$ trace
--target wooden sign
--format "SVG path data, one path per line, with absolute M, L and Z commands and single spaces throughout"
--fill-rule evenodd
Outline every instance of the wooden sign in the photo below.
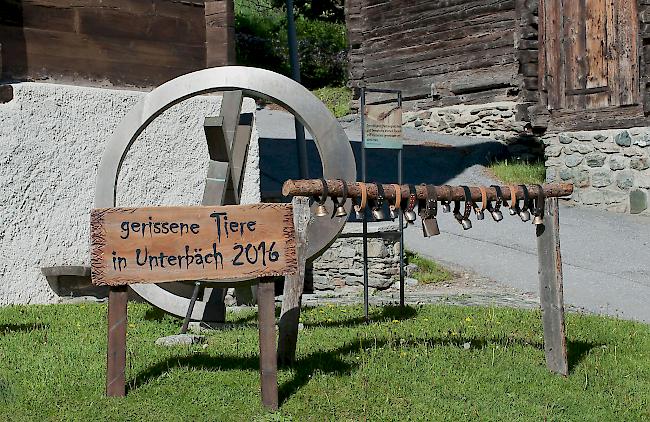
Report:
M 255 204 L 236 206 L 117 208 L 94 209 L 91 213 L 91 272 L 93 284 L 114 286 L 138 283 L 150 283 L 197 280 L 228 281 L 247 280 L 264 276 L 278 276 L 295 274 L 297 265 L 292 208 L 290 204 Z

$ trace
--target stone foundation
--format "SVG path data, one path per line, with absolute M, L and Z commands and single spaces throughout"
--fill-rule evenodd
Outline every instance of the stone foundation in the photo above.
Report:
M 314 261 L 311 268 L 307 269 L 306 285 L 312 284 L 314 290 L 330 290 L 347 285 L 363 285 L 363 254 L 362 227 L 361 223 L 347 223 L 342 233 L 326 252 Z M 399 224 L 390 222 L 386 223 L 368 223 L 368 248 L 369 286 L 381 290 L 389 288 L 395 281 L 399 280 Z
M 528 134 L 526 122 L 516 121 L 516 102 L 497 102 L 477 105 L 458 105 L 403 113 L 403 120 L 406 127 L 414 127 L 422 130 L 462 136 L 473 136 L 488 137 L 506 142 L 517 139 Z
M 581 205 L 597 207 L 620 213 L 649 214 L 647 199 L 650 186 L 650 128 L 640 127 L 638 128 L 581 132 L 569 132 L 546 135 L 544 139 L 547 172 L 546 176 L 547 182 L 570 182 L 575 184 L 574 194 L 571 199 Z

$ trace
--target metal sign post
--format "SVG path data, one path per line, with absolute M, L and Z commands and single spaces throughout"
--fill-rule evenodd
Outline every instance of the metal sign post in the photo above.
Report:
M 397 160 L 398 182 L 401 186 L 403 182 L 402 150 L 401 125 L 401 117 L 402 97 L 401 90 L 379 89 L 373 89 L 362 87 L 360 100 L 362 143 L 361 153 L 362 181 L 367 183 L 367 172 L 366 149 L 397 149 Z M 397 108 L 400 112 L 399 117 L 400 133 L 399 140 L 396 140 L 394 136 L 380 136 L 372 141 L 372 145 L 368 145 L 368 140 L 366 134 L 366 92 L 376 93 L 397 94 Z M 367 209 L 363 210 L 363 226 L 362 234 L 363 242 L 363 275 L 364 297 L 364 315 L 367 323 L 369 321 L 369 290 L 368 267 L 368 252 L 367 241 L 368 237 L 367 228 Z M 399 266 L 400 306 L 404 306 L 405 302 L 404 267 L 404 238 L 403 213 L 399 213 L 400 241 Z M 389 116 L 391 110 L 385 112 L 385 116 Z

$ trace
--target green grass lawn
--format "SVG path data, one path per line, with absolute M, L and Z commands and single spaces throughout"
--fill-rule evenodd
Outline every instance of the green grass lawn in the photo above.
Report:
M 276 415 L 265 412 L 259 404 L 258 346 L 255 313 L 228 315 L 242 327 L 212 335 L 207 346 L 166 348 L 153 345 L 157 337 L 177 333 L 180 323 L 145 304 L 130 304 L 127 364 L 128 394 L 126 398 L 104 398 L 104 383 L 106 327 L 106 305 L 87 304 L 47 306 L 16 306 L 0 308 L 0 420 L 107 420 L 238 421 L 261 420 L 530 420 L 629 421 L 650 419 L 650 326 L 613 319 L 570 314 L 567 321 L 570 374 L 568 379 L 548 372 L 545 367 L 539 312 L 504 309 L 428 306 L 413 308 L 372 308 L 372 325 L 362 324 L 362 307 L 324 307 L 305 310 L 302 318 L 305 328 L 300 335 L 296 367 L 279 371 L 281 409 Z
M 451 280 L 454 278 L 454 274 L 443 267 L 434 261 L 411 251 L 406 250 L 405 253 L 407 260 L 409 264 L 414 264 L 418 266 L 418 270 L 413 274 L 413 278 L 417 279 L 421 283 L 427 284 L 434 283 L 438 283 Z
M 544 183 L 546 170 L 543 162 L 538 162 L 532 163 L 517 161 L 516 162 L 506 160 L 493 163 L 488 167 L 496 177 L 498 179 L 506 183 L 539 184 Z

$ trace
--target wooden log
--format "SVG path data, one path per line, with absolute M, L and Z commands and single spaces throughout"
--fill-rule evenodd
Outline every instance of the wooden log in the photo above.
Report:
M 292 201 L 294 213 L 294 225 L 296 233 L 296 247 L 298 271 L 294 275 L 286 276 L 285 280 L 281 314 L 279 324 L 278 361 L 280 365 L 287 365 L 295 362 L 295 357 L 298 335 L 299 321 L 301 306 L 301 302 L 304 285 L 306 258 L 305 252 L 307 245 L 307 236 L 306 231 L 310 216 L 309 202 L 308 198 L 302 197 L 294 197 Z
M 110 288 L 109 295 L 108 314 L 107 357 L 106 380 L 106 395 L 109 397 L 124 397 L 126 393 L 125 384 L 126 346 L 127 314 L 127 307 L 128 297 L 127 286 L 115 286 Z
M 265 277 L 260 279 L 258 290 L 258 312 L 259 334 L 260 362 L 261 393 L 262 403 L 264 407 L 270 410 L 277 410 L 278 404 L 277 365 L 276 353 L 275 322 L 274 284 L 272 278 Z
M 322 185 L 320 179 L 302 180 L 294 180 L 290 179 L 283 184 L 282 194 L 286 196 L 306 196 L 310 197 L 322 194 Z M 459 186 L 435 186 L 435 190 L 439 200 L 465 200 L 465 195 L 463 188 Z M 545 198 L 570 196 L 573 191 L 573 185 L 568 183 L 560 184 L 543 184 Z M 330 196 L 342 197 L 342 183 L 338 180 L 327 180 L 328 187 Z M 356 198 L 361 196 L 360 182 L 346 182 L 348 189 L 348 197 Z M 395 199 L 395 188 L 389 184 L 383 184 L 385 199 Z M 368 198 L 377 199 L 377 188 L 375 184 L 368 183 Z M 469 187 L 474 201 L 481 201 L 481 193 L 479 187 Z M 416 185 L 416 191 L 419 199 L 426 199 L 426 190 L 425 185 Z M 497 195 L 495 188 L 488 187 L 487 192 L 488 200 L 497 200 Z M 402 200 L 409 199 L 409 185 L 401 185 Z M 530 197 L 537 196 L 539 190 L 536 185 L 527 185 Z M 505 199 L 510 199 L 511 194 L 509 186 L 500 186 Z M 517 185 L 516 196 L 520 200 L 524 198 L 524 190 Z
M 545 202 L 544 224 L 538 225 L 536 229 L 538 253 L 540 293 L 544 334 L 544 344 L 547 366 L 549 370 L 567 376 L 568 372 L 568 364 L 566 344 L 563 294 L 562 264 L 560 248 L 559 227 L 559 210 L 557 198 L 549 198 Z

